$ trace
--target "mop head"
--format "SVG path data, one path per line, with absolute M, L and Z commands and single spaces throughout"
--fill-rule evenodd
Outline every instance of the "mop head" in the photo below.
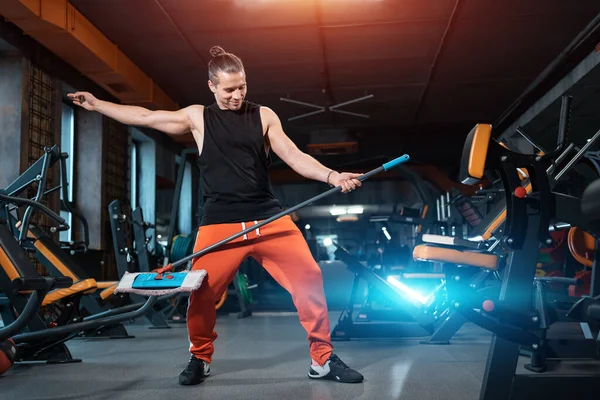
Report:
M 126 272 L 123 276 L 114 292 L 116 293 L 132 293 L 144 296 L 159 296 L 179 293 L 190 292 L 199 289 L 207 273 L 205 270 L 195 270 L 197 271 L 179 272 L 171 273 L 167 272 L 162 274 L 154 273 L 130 273 Z

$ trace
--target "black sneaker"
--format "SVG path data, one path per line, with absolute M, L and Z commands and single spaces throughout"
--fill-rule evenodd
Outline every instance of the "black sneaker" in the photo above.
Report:
M 196 385 L 202 382 L 204 379 L 210 375 L 210 365 L 204 361 L 196 358 L 192 355 L 188 364 L 184 371 L 180 374 L 179 379 L 179 384 L 184 385 Z
M 309 378 L 331 380 L 343 383 L 358 383 L 363 381 L 364 377 L 356 371 L 350 368 L 343 362 L 340 359 L 336 354 L 332 354 L 325 364 L 323 366 L 313 365 L 310 366 L 308 374 Z

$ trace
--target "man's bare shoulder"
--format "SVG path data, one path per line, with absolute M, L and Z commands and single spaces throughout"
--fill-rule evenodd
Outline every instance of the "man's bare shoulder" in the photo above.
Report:
M 202 105 L 191 105 L 187 107 L 186 106 L 186 111 L 190 116 L 193 115 L 202 115 L 202 114 L 204 110 L 204 106 Z
M 186 106 L 185 110 L 187 117 L 190 122 L 191 128 L 193 130 L 198 129 L 202 129 L 203 123 L 203 117 L 204 105 L 191 105 L 187 107 Z
M 266 106 L 262 105 L 260 107 L 260 111 L 261 115 L 275 115 L 275 112 L 270 108 Z
M 276 123 L 279 119 L 279 118 L 275 111 L 270 108 L 265 106 L 261 106 L 260 109 L 261 120 L 268 122 L 269 124 Z

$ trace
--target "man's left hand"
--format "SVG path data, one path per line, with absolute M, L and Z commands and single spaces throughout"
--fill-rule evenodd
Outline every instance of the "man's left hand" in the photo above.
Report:
M 329 183 L 335 187 L 340 186 L 342 187 L 342 192 L 346 193 L 354 190 L 361 186 L 362 182 L 356 179 L 363 174 L 349 173 L 346 172 L 342 173 L 333 172 L 330 178 Z

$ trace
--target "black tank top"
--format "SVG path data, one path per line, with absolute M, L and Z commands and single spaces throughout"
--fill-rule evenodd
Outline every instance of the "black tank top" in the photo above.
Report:
M 198 159 L 204 201 L 201 225 L 254 221 L 268 218 L 283 210 L 272 190 L 268 169 L 270 161 L 265 145 L 259 105 L 244 101 L 239 111 L 221 110 L 216 103 L 204 108 L 204 141 L 201 155 Z

